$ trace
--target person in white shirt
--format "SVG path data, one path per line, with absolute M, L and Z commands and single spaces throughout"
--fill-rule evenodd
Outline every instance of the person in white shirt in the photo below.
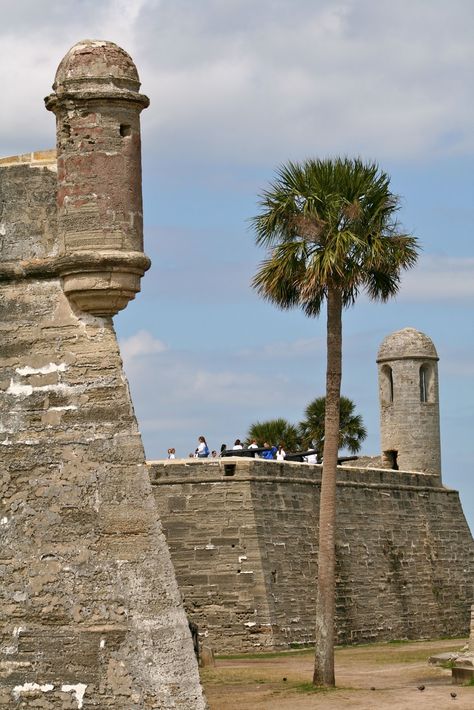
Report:
M 284 445 L 280 444 L 277 450 L 276 455 L 276 460 L 279 461 L 284 461 L 286 454 L 285 450 L 284 452 L 283 446 Z
M 247 448 L 250 449 L 256 449 L 260 447 L 255 439 L 253 439 Z M 258 453 L 254 453 L 256 454 L 253 454 L 254 458 L 260 458 L 260 456 Z
M 240 439 L 236 439 L 235 444 L 234 442 L 233 449 L 236 450 L 241 450 L 243 449 L 243 445 L 241 443 Z
M 209 449 L 204 436 L 199 436 L 198 439 L 198 446 L 196 449 L 195 453 L 195 457 L 200 458 L 205 458 L 209 456 Z

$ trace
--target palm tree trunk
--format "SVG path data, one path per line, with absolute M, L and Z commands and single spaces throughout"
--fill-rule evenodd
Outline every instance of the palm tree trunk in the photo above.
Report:
M 335 580 L 335 546 L 337 461 L 339 444 L 339 415 L 342 365 L 342 292 L 333 286 L 328 289 L 327 306 L 327 356 L 325 430 L 323 454 L 323 468 L 320 501 L 318 570 L 317 591 L 315 660 L 313 683 L 320 686 L 335 686 L 334 661 Z

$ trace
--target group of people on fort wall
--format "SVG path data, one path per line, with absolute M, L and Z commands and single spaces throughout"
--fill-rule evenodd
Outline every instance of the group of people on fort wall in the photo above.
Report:
M 236 439 L 233 446 L 229 447 L 224 443 L 221 445 L 219 454 L 216 449 L 210 450 L 205 437 L 202 435 L 198 437 L 198 444 L 194 451 L 189 453 L 188 458 L 218 458 L 229 455 L 234 451 L 248 451 L 250 456 L 270 460 L 285 461 L 286 455 L 283 442 L 277 445 L 272 445 L 265 441 L 261 447 L 255 438 L 244 445 L 240 439 Z M 304 457 L 305 462 L 314 464 L 318 463 L 318 457 L 316 451 Z M 176 459 L 176 452 L 175 448 L 169 448 L 167 454 L 168 459 Z

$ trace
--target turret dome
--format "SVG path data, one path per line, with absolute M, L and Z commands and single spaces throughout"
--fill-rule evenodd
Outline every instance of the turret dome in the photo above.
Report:
M 138 72 L 133 61 L 127 52 L 113 42 L 102 40 L 94 40 L 86 39 L 77 43 L 69 50 L 60 63 L 56 73 L 53 89 L 71 90 L 84 89 L 93 90 L 93 87 L 104 86 L 123 88 L 138 91 L 140 84 Z
M 388 335 L 382 342 L 378 352 L 377 359 L 378 363 L 392 360 L 418 358 L 439 360 L 438 355 L 435 347 L 432 341 L 428 336 L 412 327 L 408 327 Z

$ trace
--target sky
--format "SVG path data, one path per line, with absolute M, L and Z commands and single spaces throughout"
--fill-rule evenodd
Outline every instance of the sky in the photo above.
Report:
M 281 416 L 295 424 L 303 418 L 305 406 L 325 390 L 325 318 L 309 319 L 296 310 L 283 312 L 258 297 L 249 284 L 265 254 L 255 243 L 250 221 L 258 212 L 258 199 L 280 165 L 289 160 L 344 155 L 377 161 L 390 176 L 393 191 L 401 197 L 400 221 L 405 229 L 418 237 L 422 250 L 417 266 L 403 277 L 399 295 L 387 304 L 374 304 L 363 296 L 343 316 L 343 394 L 353 399 L 369 431 L 362 453 L 376 456 L 380 449 L 376 353 L 385 335 L 409 325 L 431 336 L 439 355 L 443 482 L 459 491 L 468 522 L 474 530 L 474 398 L 474 249 L 472 240 L 474 152 L 474 2 L 465 0 L 258 0 L 1 0 L 0 56 L 9 60 L 0 62 L 0 157 L 55 146 L 54 116 L 43 108 L 59 61 L 73 44 L 85 38 L 112 40 L 132 54 L 151 105 L 142 115 L 145 248 L 153 263 L 136 298 L 114 321 L 148 459 L 164 458 L 169 446 L 185 457 L 196 447 L 198 435 L 205 435 L 212 449 L 245 436 L 251 423 Z

